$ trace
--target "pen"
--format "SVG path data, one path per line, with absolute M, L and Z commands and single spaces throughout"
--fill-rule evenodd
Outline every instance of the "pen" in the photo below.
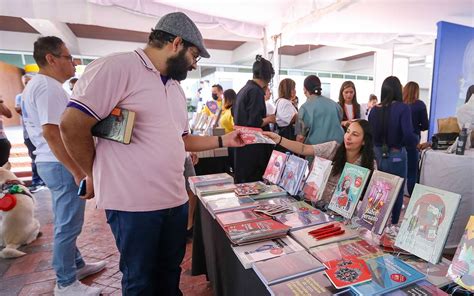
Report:
M 318 240 L 325 239 L 333 236 L 337 236 L 345 233 L 345 230 L 341 230 L 333 233 L 329 233 L 315 238 Z

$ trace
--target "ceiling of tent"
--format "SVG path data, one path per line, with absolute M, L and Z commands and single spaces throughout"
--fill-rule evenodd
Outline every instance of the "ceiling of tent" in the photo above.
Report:
M 403 0 L 399 1 L 383 0 L 205 0 L 198 1 L 186 0 L 0 0 L 0 50 L 31 51 L 31 44 L 39 34 L 57 35 L 64 39 L 73 53 L 88 56 L 100 56 L 119 50 L 130 50 L 146 42 L 148 33 L 161 15 L 175 11 L 184 11 L 195 21 L 203 34 L 212 56 L 208 63 L 225 64 L 250 64 L 254 56 L 266 48 L 269 53 L 279 47 L 278 52 L 283 55 L 281 65 L 288 68 L 305 68 L 332 67 L 336 70 L 368 71 L 371 66 L 370 60 L 378 49 L 392 49 L 396 55 L 409 58 L 411 62 L 425 61 L 432 54 L 437 27 L 436 23 L 442 20 L 474 27 L 474 0 Z

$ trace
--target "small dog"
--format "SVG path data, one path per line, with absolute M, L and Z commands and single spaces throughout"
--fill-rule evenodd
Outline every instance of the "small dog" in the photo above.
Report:
M 20 246 L 28 244 L 34 241 L 38 236 L 40 228 L 40 224 L 38 220 L 34 218 L 35 201 L 28 189 L 23 184 L 10 170 L 11 166 L 8 162 L 7 164 L 0 168 L 0 186 L 2 186 L 2 190 L 0 192 L 0 196 L 4 195 L 2 193 L 5 183 L 16 183 L 20 186 L 24 193 L 15 193 L 16 205 L 11 209 L 7 211 L 0 210 L 0 247 L 6 246 L 0 252 L 0 258 L 14 258 L 22 256 L 27 253 L 17 250 Z

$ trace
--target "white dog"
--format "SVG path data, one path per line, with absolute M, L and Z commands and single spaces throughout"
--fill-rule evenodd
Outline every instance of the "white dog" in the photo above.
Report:
M 2 190 L 0 190 L 0 199 L 9 188 L 4 184 L 13 184 L 17 183 L 24 192 L 18 193 L 14 193 L 16 200 L 16 205 L 9 211 L 0 210 L 0 247 L 6 246 L 0 252 L 0 258 L 17 258 L 26 254 L 16 249 L 21 246 L 33 242 L 39 234 L 40 224 L 38 220 L 34 218 L 35 201 L 32 195 L 26 187 L 21 182 L 10 170 L 10 164 L 8 163 L 1 167 L 0 168 L 0 186 L 2 186 Z

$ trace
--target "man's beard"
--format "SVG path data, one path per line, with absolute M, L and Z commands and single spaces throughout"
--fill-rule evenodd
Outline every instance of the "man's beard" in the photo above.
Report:
M 187 49 L 188 48 L 183 48 L 178 54 L 177 56 L 168 58 L 167 63 L 166 61 L 167 67 L 168 77 L 175 80 L 180 81 L 186 79 L 188 71 L 192 71 L 192 65 L 189 64 L 189 62 L 185 56 Z

